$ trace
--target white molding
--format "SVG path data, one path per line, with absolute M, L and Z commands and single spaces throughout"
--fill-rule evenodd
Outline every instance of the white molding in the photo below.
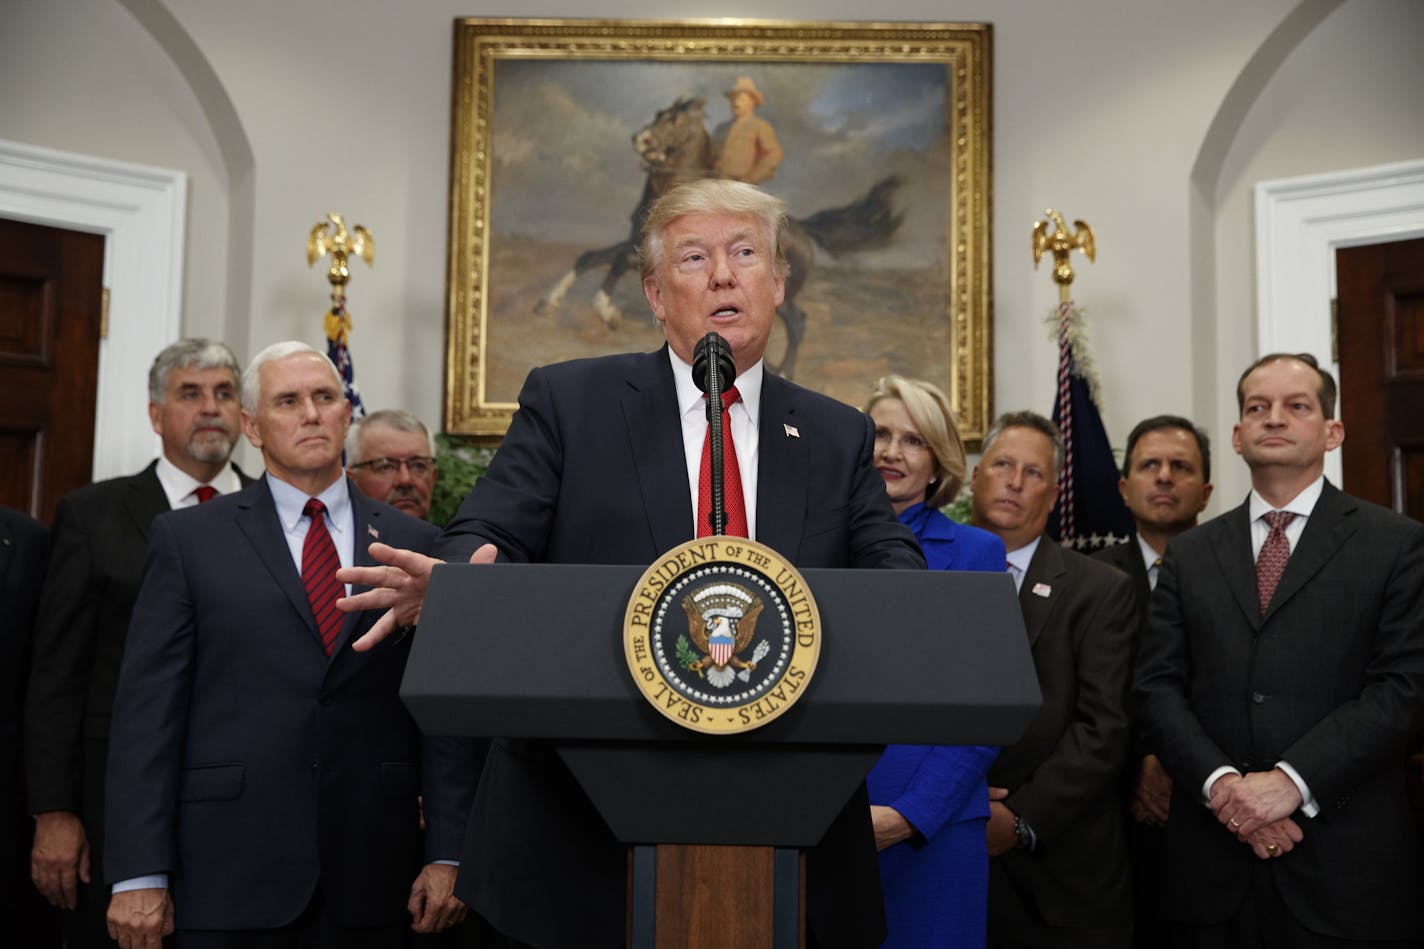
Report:
M 108 337 L 100 343 L 93 474 L 95 480 L 136 471 L 157 455 L 159 441 L 148 423 L 146 375 L 154 355 L 180 335 L 187 176 L 184 172 L 130 164 L 0 140 L 0 216 L 106 236 L 103 282 L 110 290 Z
M 1325 174 L 1261 182 L 1255 188 L 1257 302 L 1257 352 L 1310 352 L 1338 376 L 1339 367 L 1331 359 L 1330 302 L 1336 294 L 1335 250 L 1343 247 L 1403 240 L 1424 236 L 1424 159 Z M 1339 452 L 1332 452 L 1326 457 L 1326 474 L 1337 484 L 1343 484 Z

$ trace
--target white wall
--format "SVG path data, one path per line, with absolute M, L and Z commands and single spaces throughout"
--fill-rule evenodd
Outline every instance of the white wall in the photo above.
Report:
M 1029 228 L 1048 205 L 1089 221 L 1098 234 L 1099 262 L 1079 265 L 1075 297 L 1089 308 L 1094 351 L 1105 379 L 1107 426 L 1119 443 L 1135 419 L 1167 410 L 1197 415 L 1218 439 L 1218 511 L 1242 496 L 1246 479 L 1229 454 L 1230 385 L 1253 353 L 1250 187 L 1257 180 L 1424 156 L 1417 90 L 1424 87 L 1424 57 L 1414 56 L 1424 5 L 1408 0 L 1212 0 L 1081 0 L 1077 3 L 891 0 L 875 9 L 876 18 L 914 21 L 953 18 L 994 22 L 995 408 L 1050 408 L 1056 352 L 1042 321 L 1057 295 L 1047 271 L 1031 269 Z M 376 268 L 356 263 L 350 292 L 358 375 L 369 406 L 404 405 L 433 420 L 439 417 L 444 314 L 451 21 L 456 15 L 663 17 L 666 4 L 613 0 L 596 7 L 560 0 L 525 5 L 439 0 L 393 4 L 376 0 L 254 0 L 238 5 L 195 0 L 8 0 L 0 14 L 0 137 L 185 170 L 191 175 L 186 332 L 226 336 L 244 358 L 266 342 L 295 335 L 319 343 L 326 282 L 302 257 L 305 234 L 327 210 L 339 210 L 377 235 Z M 865 5 L 841 0 L 740 1 L 715 9 L 715 15 L 831 21 L 864 18 Z M 1309 27 L 1304 42 L 1276 37 L 1288 55 L 1279 71 L 1256 54 L 1291 17 Z M 1192 177 L 1205 144 L 1226 151 L 1208 170 L 1206 193 L 1193 197 Z M 165 56 L 188 41 L 211 76 Z M 1244 89 L 1248 107 L 1240 121 L 1218 121 Z M 1265 73 L 1256 88 L 1241 79 L 1253 66 Z

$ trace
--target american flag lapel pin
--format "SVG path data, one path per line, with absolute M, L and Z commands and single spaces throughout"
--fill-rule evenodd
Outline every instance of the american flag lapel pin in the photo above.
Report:
M 1050 585 L 1041 582 L 1035 584 L 1032 589 L 1032 592 L 1036 595 L 1043 598 L 1048 598 L 1051 594 L 1052 590 Z
M 784 423 L 784 430 L 787 437 L 794 438 L 799 438 L 799 431 L 796 427 L 791 425 L 788 423 Z
M 367 527 L 367 531 L 371 538 L 379 540 L 380 535 L 378 531 L 375 527 L 368 524 Z

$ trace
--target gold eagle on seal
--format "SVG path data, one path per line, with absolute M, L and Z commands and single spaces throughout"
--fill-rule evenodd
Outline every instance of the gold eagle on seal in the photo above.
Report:
M 750 644 L 755 632 L 757 620 L 764 606 L 763 602 L 749 590 L 739 584 L 715 583 L 697 590 L 682 599 L 682 606 L 687 616 L 690 640 L 700 656 L 687 655 L 683 662 L 684 668 L 706 678 L 713 686 L 726 687 L 738 677 L 747 682 L 750 673 L 770 649 L 765 642 L 759 643 L 751 661 L 742 660 L 739 656 Z

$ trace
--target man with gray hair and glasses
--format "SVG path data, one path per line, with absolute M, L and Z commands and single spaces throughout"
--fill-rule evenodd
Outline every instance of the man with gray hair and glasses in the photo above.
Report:
M 149 417 L 161 444 L 161 455 L 141 472 L 92 484 L 70 493 L 58 504 L 52 534 L 53 544 L 36 627 L 25 718 L 25 751 L 30 808 L 37 820 L 30 868 L 35 885 L 53 905 L 63 908 L 66 940 L 71 947 L 110 945 L 104 918 L 110 894 L 102 885 L 105 779 L 110 716 L 124 645 L 148 550 L 150 524 L 156 515 L 236 491 L 250 480 L 228 460 L 240 433 L 239 364 L 226 344 L 204 339 L 181 339 L 160 351 L 149 372 Z
M 425 425 L 411 412 L 398 409 L 385 409 L 370 414 L 352 423 L 346 444 L 346 471 L 364 495 L 386 503 L 418 519 L 428 519 L 432 494 L 438 476 L 434 438 Z

